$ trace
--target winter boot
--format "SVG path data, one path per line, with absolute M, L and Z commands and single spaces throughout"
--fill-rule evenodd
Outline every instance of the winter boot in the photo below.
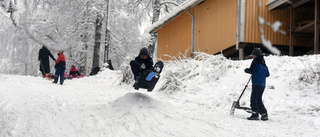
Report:
M 250 120 L 259 120 L 259 114 L 255 112 L 253 112 L 251 116 L 246 119 Z
M 133 86 L 134 88 L 137 83 L 138 83 L 140 76 L 135 76 L 135 82 Z
M 261 116 L 261 120 L 263 121 L 267 121 L 268 119 L 268 114 L 266 113 L 262 113 Z

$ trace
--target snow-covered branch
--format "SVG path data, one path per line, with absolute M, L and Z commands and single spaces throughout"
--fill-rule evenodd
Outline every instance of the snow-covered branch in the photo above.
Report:
M 263 45 L 264 46 L 272 53 L 276 55 L 280 55 L 281 53 L 281 51 L 272 45 L 271 41 L 266 39 L 264 34 L 262 26 L 265 24 L 269 25 L 274 31 L 274 32 L 278 32 L 278 31 L 283 33 L 285 31 L 279 31 L 280 25 L 281 27 L 281 22 L 277 21 L 272 25 L 269 23 L 265 23 L 265 21 L 259 14 L 258 19 L 258 20 L 260 35 L 261 41 Z M 258 13 L 260 12 L 261 2 L 261 0 L 257 0 L 258 4 Z

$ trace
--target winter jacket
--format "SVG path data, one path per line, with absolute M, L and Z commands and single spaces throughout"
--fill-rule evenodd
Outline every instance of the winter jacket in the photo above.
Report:
M 261 87 L 265 88 L 266 82 L 266 77 L 269 77 L 270 74 L 269 73 L 268 68 L 265 63 L 265 59 L 264 61 L 263 56 L 257 56 L 252 62 L 250 68 L 246 68 L 245 71 L 247 73 L 252 74 L 252 85 Z
M 140 54 L 139 56 L 135 58 L 135 61 L 142 65 L 143 64 L 145 64 L 147 70 L 148 69 L 152 69 L 153 65 L 153 61 L 151 57 L 148 55 L 147 59 L 144 60 L 140 58 Z
M 59 56 L 56 62 L 55 68 L 57 69 L 58 68 L 64 68 L 64 70 L 66 66 L 66 62 L 64 54 L 62 53 L 63 54 L 59 54 Z
M 40 65 L 40 71 L 45 71 L 45 73 L 49 73 L 50 72 L 49 57 L 49 56 L 54 60 L 56 60 L 49 50 L 45 47 L 44 46 L 39 50 L 39 54 L 38 59 L 39 60 L 41 64 Z

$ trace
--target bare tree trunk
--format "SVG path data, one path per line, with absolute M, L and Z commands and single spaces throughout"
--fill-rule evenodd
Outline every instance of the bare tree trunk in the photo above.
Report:
M 100 50 L 101 38 L 102 20 L 102 16 L 99 14 L 98 14 L 96 19 L 95 38 L 95 43 L 94 47 L 93 60 L 92 68 L 98 67 L 99 66 L 100 58 Z
M 84 64 L 80 66 L 80 72 L 84 72 L 84 75 L 87 76 L 88 68 L 87 62 L 88 50 L 88 41 L 89 37 L 88 32 L 88 27 L 89 29 L 88 22 L 89 8 L 89 4 L 87 1 L 86 5 L 86 7 L 87 5 L 86 10 L 84 14 L 84 18 L 86 21 L 85 20 L 84 30 L 85 30 L 81 36 L 83 38 L 81 39 L 84 45 L 84 53 L 85 53 L 83 58 L 83 62 Z
M 107 4 L 106 9 L 105 18 L 106 22 L 105 20 L 106 23 L 105 25 L 106 27 L 105 36 L 105 40 L 104 55 L 104 63 L 107 63 L 107 61 L 109 58 L 109 49 L 110 37 L 108 28 L 109 14 L 109 0 L 106 0 Z
M 161 5 L 160 0 L 153 0 L 153 11 L 152 24 L 153 24 L 159 20 L 160 15 L 160 11 Z M 154 52 L 156 43 L 157 41 L 157 34 L 151 34 L 151 37 L 150 42 L 148 48 L 150 56 L 153 57 Z

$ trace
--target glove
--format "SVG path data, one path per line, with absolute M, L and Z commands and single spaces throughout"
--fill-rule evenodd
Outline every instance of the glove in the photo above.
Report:
M 141 70 L 146 69 L 146 67 L 144 63 L 142 63 L 142 66 L 141 64 L 140 69 L 143 69 Z
M 243 71 L 245 71 L 245 73 L 249 73 L 249 69 L 247 68 Z
M 161 68 L 157 66 L 153 69 L 158 73 L 159 73 L 161 69 L 159 69 Z

